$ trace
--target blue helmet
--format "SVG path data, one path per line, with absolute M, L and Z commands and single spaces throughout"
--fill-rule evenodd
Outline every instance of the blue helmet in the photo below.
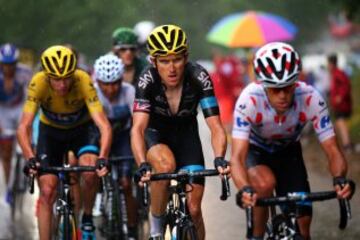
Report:
M 17 62 L 17 61 L 19 57 L 19 52 L 18 48 L 14 45 L 9 43 L 7 43 L 0 46 L 0 63 L 10 64 L 13 63 Z

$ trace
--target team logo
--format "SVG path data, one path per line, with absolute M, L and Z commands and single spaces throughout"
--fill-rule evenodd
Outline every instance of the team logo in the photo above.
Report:
M 319 106 L 323 107 L 325 104 L 325 102 L 320 100 L 319 102 Z
M 326 115 L 322 117 L 320 121 L 320 128 L 322 128 L 322 129 L 328 126 L 331 122 L 330 117 L 329 115 Z
M 143 74 L 139 79 L 139 81 L 138 86 L 143 89 L 145 89 L 149 83 L 153 82 L 153 80 L 152 76 L 150 72 L 147 72 Z
M 202 82 L 204 88 L 202 89 L 205 90 L 211 90 L 213 89 L 212 84 L 210 78 L 210 77 L 206 72 L 202 71 L 199 75 L 198 79 Z
M 239 117 L 237 117 L 236 120 L 237 126 L 240 127 L 245 127 L 250 125 L 249 122 L 246 121 Z

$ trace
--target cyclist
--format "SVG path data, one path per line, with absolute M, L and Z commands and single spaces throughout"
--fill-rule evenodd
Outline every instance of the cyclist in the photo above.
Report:
M 224 159 L 226 148 L 226 135 L 219 117 L 219 110 L 211 79 L 205 69 L 199 65 L 188 61 L 188 45 L 185 32 L 179 27 L 174 25 L 162 25 L 154 29 L 148 38 L 148 48 L 153 66 L 149 67 L 140 75 L 136 90 L 133 119 L 133 126 L 131 132 L 131 144 L 135 159 L 139 166 L 134 178 L 141 178 L 140 184 L 149 180 L 151 168 L 152 166 L 156 173 L 173 172 L 178 169 L 199 170 L 204 168 L 204 159 L 198 129 L 198 125 L 196 117 L 198 104 L 200 103 L 206 122 L 210 129 L 213 150 L 216 157 L 214 163 L 221 173 L 225 174 L 229 172 L 229 167 Z M 151 182 L 150 231 L 151 239 L 163 239 L 163 230 L 164 216 L 167 200 L 167 189 L 169 181 Z M 196 227 L 199 239 L 204 239 L 205 232 L 201 209 L 201 205 L 204 189 L 204 179 L 193 181 L 193 187 L 189 195 L 188 208 Z
M 346 179 L 347 163 L 337 144 L 336 139 L 326 103 L 320 95 L 313 87 L 297 81 L 301 66 L 300 56 L 290 45 L 279 42 L 275 42 L 266 45 L 259 49 L 255 55 L 254 64 L 258 82 L 249 84 L 238 98 L 234 112 L 234 123 L 232 135 L 231 171 L 234 182 L 239 192 L 243 207 L 254 205 L 257 197 L 270 197 L 275 189 L 278 196 L 284 195 L 288 192 L 309 192 L 310 190 L 300 144 L 300 135 L 306 123 L 310 120 L 329 161 L 330 171 L 334 179 L 334 185 L 340 199 L 350 197 L 351 191 Z M 267 212 L 266 208 L 255 207 L 254 212 L 254 239 L 263 239 L 267 217 Z M 311 221 L 312 208 L 309 203 L 299 206 L 301 216 L 298 220 L 301 234 L 306 239 L 310 238 L 309 230 Z M 338 186 L 343 182 L 347 183 L 343 189 Z
M 94 74 L 96 81 L 95 86 L 98 92 L 99 98 L 102 103 L 112 126 L 113 132 L 113 139 L 110 154 L 111 157 L 132 156 L 132 153 L 130 145 L 130 132 L 132 117 L 132 108 L 135 96 L 135 89 L 131 84 L 124 82 L 122 78 L 124 73 L 124 65 L 118 57 L 109 54 L 99 57 L 96 61 L 94 67 Z M 136 218 L 136 202 L 132 194 L 131 178 L 134 161 L 130 159 L 124 159 L 118 169 L 120 178 L 125 194 L 128 212 L 129 229 L 131 235 L 135 240 Z
M 19 50 L 15 45 L 8 43 L 0 46 L 0 125 L 0 160 L 2 158 L 6 184 L 8 184 L 9 180 L 11 165 L 11 160 L 13 152 L 15 132 L 17 127 L 18 121 L 20 117 L 22 106 L 25 100 L 25 95 L 26 87 L 32 76 L 32 72 L 30 68 L 18 62 L 19 56 Z M 12 195 L 11 191 L 8 191 L 6 196 L 8 202 L 12 201 Z
M 97 170 L 97 176 L 104 176 L 107 172 L 107 158 L 110 148 L 112 134 L 110 126 L 89 75 L 83 71 L 76 68 L 76 57 L 70 49 L 60 45 L 56 45 L 46 49 L 41 56 L 43 70 L 34 75 L 28 87 L 28 95 L 24 107 L 17 133 L 18 140 L 23 151 L 24 156 L 27 161 L 25 170 L 31 174 L 36 174 L 36 165 L 39 160 L 41 165 L 62 166 L 63 158 L 70 150 L 75 153 L 80 165 L 96 165 L 101 169 Z M 50 174 L 41 174 L 38 178 L 40 193 L 40 200 L 38 216 L 38 222 L 40 239 L 51 239 L 51 229 L 49 225 L 51 221 L 54 201 L 56 196 L 57 176 Z M 98 184 L 98 179 L 94 173 L 84 173 L 82 176 L 84 184 L 81 189 L 84 202 L 84 212 L 82 218 L 83 239 L 94 239 L 94 228 L 91 215 L 92 207 Z M 41 110 L 38 142 L 35 156 L 31 146 L 30 132 L 32 123 L 40 106 Z M 98 147 L 98 133 L 94 122 L 100 131 L 100 151 Z
M 113 46 L 112 50 L 114 54 L 120 58 L 125 66 L 125 71 L 123 76 L 123 80 L 136 86 L 137 82 L 136 82 L 139 76 L 142 71 L 148 64 L 146 60 L 138 56 L 138 42 L 137 44 L 138 37 L 131 28 L 120 27 L 114 31 L 112 36 L 113 42 Z
M 145 58 L 146 57 L 148 56 L 148 52 L 146 46 L 147 38 L 154 28 L 155 28 L 155 24 L 151 21 L 140 21 L 135 25 L 133 29 L 135 33 L 138 37 L 138 43 L 141 56 L 142 54 Z

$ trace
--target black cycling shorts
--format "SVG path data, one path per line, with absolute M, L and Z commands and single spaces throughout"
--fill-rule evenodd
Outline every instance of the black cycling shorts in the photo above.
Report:
M 99 138 L 100 134 L 96 126 L 91 122 L 86 123 L 71 129 L 61 129 L 50 126 L 40 122 L 39 129 L 38 144 L 36 150 L 38 158 L 40 159 L 43 166 L 62 166 L 64 158 L 69 151 L 73 151 L 75 155 L 78 159 L 82 154 L 89 153 L 99 154 Z
M 260 165 L 266 165 L 272 170 L 276 179 L 276 194 L 279 196 L 283 196 L 290 192 L 310 192 L 310 187 L 302 153 L 302 150 L 300 142 L 296 142 L 291 144 L 284 149 L 274 153 L 269 153 L 261 148 L 251 144 L 250 145 L 246 162 L 247 169 Z M 312 207 L 310 202 L 303 202 L 299 204 L 300 214 L 312 216 Z
M 176 161 L 176 166 L 177 170 L 191 165 L 192 166 L 204 167 L 204 158 L 199 134 L 197 124 L 186 124 L 182 125 L 176 125 L 176 127 L 163 129 L 147 128 L 145 134 L 145 138 L 148 149 L 157 144 L 161 143 L 167 145 L 173 153 L 175 157 Z M 204 185 L 204 178 L 198 178 L 193 181 L 193 183 L 200 184 Z

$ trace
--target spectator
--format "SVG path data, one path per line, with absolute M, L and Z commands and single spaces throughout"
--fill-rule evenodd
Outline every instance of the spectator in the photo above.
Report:
M 340 136 L 344 149 L 346 153 L 352 153 L 352 146 L 350 138 L 349 131 L 346 120 L 350 118 L 352 113 L 351 83 L 348 77 L 345 72 L 338 68 L 337 63 L 337 57 L 334 53 L 328 56 L 328 66 L 330 74 L 330 106 L 335 116 L 335 126 Z

